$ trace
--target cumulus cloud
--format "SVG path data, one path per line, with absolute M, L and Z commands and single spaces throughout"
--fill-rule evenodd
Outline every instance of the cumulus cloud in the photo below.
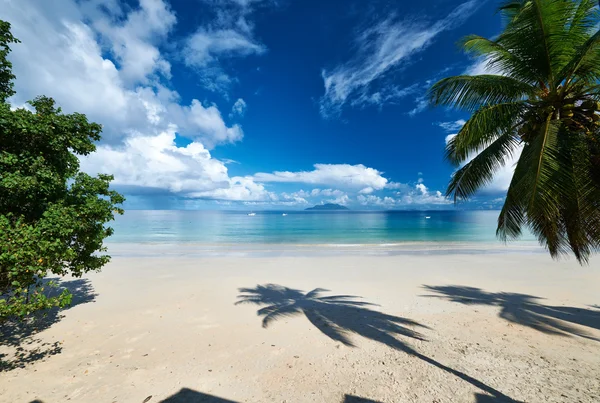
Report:
M 187 105 L 181 104 L 179 94 L 156 80 L 156 74 L 168 79 L 168 64 L 158 50 L 161 42 L 165 40 L 176 21 L 175 16 L 163 0 L 140 0 L 139 7 L 125 10 L 119 2 L 90 0 L 82 3 L 71 0 L 57 0 L 53 3 L 30 0 L 6 0 L 4 4 L 3 17 L 11 21 L 14 34 L 23 42 L 14 46 L 11 58 L 17 78 L 15 85 L 18 94 L 10 100 L 13 105 L 20 105 L 40 94 L 52 96 L 65 112 L 84 112 L 89 119 L 104 123 L 104 141 L 95 153 L 82 159 L 82 167 L 89 173 L 107 172 L 115 174 L 115 185 L 151 189 L 189 197 L 220 198 L 227 200 L 268 200 L 272 195 L 249 178 L 229 177 L 225 163 L 212 157 L 209 150 L 217 145 L 242 140 L 243 132 L 239 125 L 227 125 L 216 105 L 193 100 Z M 188 137 L 192 143 L 182 148 L 175 145 L 176 133 Z
M 258 173 L 254 175 L 254 179 L 260 182 L 273 182 L 302 183 L 328 185 L 345 188 L 355 188 L 362 189 L 366 187 L 371 187 L 377 190 L 383 189 L 388 182 L 388 179 L 384 178 L 381 172 L 375 169 L 367 167 L 361 164 L 356 165 L 342 164 L 315 164 L 313 171 L 305 171 L 293 172 L 287 171 L 268 173 Z
M 414 206 L 421 208 L 436 207 L 453 204 L 439 191 L 430 191 L 427 187 L 421 180 L 415 185 L 403 184 L 399 184 L 395 187 L 397 190 L 392 197 L 384 195 L 364 194 L 359 193 L 356 197 L 357 202 L 363 206 L 381 208 L 404 208 Z
M 169 5 L 162 0 L 140 0 L 140 8 L 132 11 L 127 15 L 123 22 L 117 22 L 105 13 L 96 13 L 92 23 L 95 29 L 108 39 L 110 49 L 120 65 L 120 75 L 125 80 L 135 82 L 147 80 L 149 75 L 157 71 L 170 78 L 170 63 L 162 57 L 160 52 L 156 45 L 165 39 L 175 24 L 176 18 Z
M 190 105 L 181 105 L 178 93 L 157 83 L 152 77 L 165 69 L 162 56 L 140 60 L 141 71 L 128 68 L 129 52 L 137 52 L 137 48 L 157 48 L 155 44 L 167 35 L 175 17 L 162 0 L 142 0 L 139 9 L 132 9 L 128 15 L 117 5 L 112 8 L 93 8 L 93 2 L 82 3 L 83 9 L 73 0 L 58 0 L 52 3 L 29 0 L 7 0 L 3 11 L 4 15 L 13 25 L 13 32 L 23 43 L 12 47 L 11 59 L 17 79 L 15 85 L 17 95 L 10 101 L 17 105 L 42 94 L 51 95 L 66 112 L 80 112 L 104 125 L 104 141 L 117 143 L 133 133 L 160 134 L 175 124 L 180 134 L 202 142 L 210 148 L 217 144 L 238 141 L 244 136 L 239 125 L 226 126 L 216 105 L 205 105 L 194 99 Z M 115 59 L 124 61 L 118 64 L 105 56 L 102 44 L 109 49 L 115 49 Z M 123 18 L 124 23 L 118 23 L 114 14 L 105 14 L 112 10 Z M 142 29 L 140 19 L 147 19 L 147 27 Z M 121 34 L 104 35 L 113 29 Z M 92 14 L 95 22 L 87 23 Z M 162 35 L 154 35 L 158 30 Z
M 366 206 L 373 206 L 390 208 L 397 204 L 394 198 L 387 196 L 382 198 L 378 196 L 372 195 L 368 195 L 366 196 L 361 194 L 357 196 L 357 200 L 361 205 Z
M 333 199 L 326 200 L 326 203 L 331 203 L 335 204 L 346 205 L 350 203 L 350 199 L 348 195 L 345 194 Z
M 320 108 L 321 114 L 325 117 L 334 116 L 340 113 L 343 106 L 349 102 L 359 104 L 366 102 L 376 103 L 385 101 L 398 96 L 402 97 L 414 92 L 414 88 L 394 88 L 391 93 L 383 93 L 375 88 L 378 81 L 384 78 L 390 73 L 402 68 L 410 61 L 413 56 L 430 46 L 436 36 L 461 24 L 479 7 L 480 1 L 470 0 L 455 8 L 447 17 L 432 24 L 413 18 L 400 19 L 393 15 L 362 31 L 355 40 L 358 51 L 349 61 L 330 70 L 323 70 L 322 74 L 325 90 L 325 94 L 321 97 Z
M 421 182 L 414 186 L 414 190 L 399 195 L 398 203 L 406 205 L 445 205 L 452 204 L 452 201 L 448 200 L 440 191 L 430 191 L 425 184 Z
M 272 200 L 274 196 L 261 185 L 256 183 L 249 178 L 236 177 L 230 178 L 225 163 L 212 157 L 209 151 L 200 142 L 193 142 L 185 147 L 177 147 L 175 143 L 175 125 L 170 129 L 157 135 L 146 136 L 138 133 L 127 138 L 123 145 L 100 145 L 96 152 L 82 159 L 82 168 L 89 172 L 111 173 L 115 176 L 114 185 L 128 189 L 143 188 L 162 190 L 184 197 L 239 201 Z
M 189 195 L 190 197 L 233 201 L 254 201 L 275 202 L 279 199 L 275 194 L 266 191 L 263 185 L 254 182 L 251 178 L 245 177 L 234 177 L 230 179 L 229 187 L 222 187 L 211 190 L 192 193 Z

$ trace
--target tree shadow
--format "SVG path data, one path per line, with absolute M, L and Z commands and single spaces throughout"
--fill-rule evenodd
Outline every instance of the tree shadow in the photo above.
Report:
M 509 399 L 508 399 L 504 397 L 493 396 L 489 395 L 476 393 L 475 396 L 475 403 L 511 403 L 516 401 Z
M 426 290 L 436 293 L 438 295 L 426 295 L 426 297 L 440 298 L 468 305 L 480 305 L 495 306 L 500 308 L 499 317 L 513 323 L 523 325 L 547 334 L 563 336 L 577 336 L 597 341 L 600 339 L 591 335 L 583 329 L 570 325 L 573 324 L 594 329 L 600 329 L 600 310 L 560 306 L 554 306 L 544 305 L 539 302 L 542 298 L 524 294 L 510 293 L 489 293 L 478 288 L 461 286 L 432 286 L 424 285 Z
M 401 336 L 424 341 L 424 336 L 413 328 L 429 329 L 428 327 L 412 320 L 372 310 L 375 305 L 359 300 L 360 297 L 347 295 L 331 296 L 323 296 L 322 293 L 329 290 L 317 288 L 307 293 L 302 291 L 274 284 L 258 285 L 254 288 L 240 288 L 237 304 L 251 304 L 265 306 L 257 311 L 257 315 L 263 317 L 262 325 L 265 329 L 273 322 L 279 319 L 296 316 L 304 316 L 318 329 L 326 336 L 349 347 L 355 347 L 350 335 L 358 335 L 412 355 L 469 383 L 494 397 L 501 398 L 508 402 L 514 402 L 508 396 L 468 375 L 444 365 L 435 360 L 416 351 L 404 341 L 397 338 Z
M 226 403 L 238 403 L 234 401 L 221 398 L 186 388 L 182 388 L 179 392 L 165 399 L 160 401 L 160 403 Z
M 23 368 L 27 365 L 60 353 L 62 348 L 59 342 L 43 342 L 35 335 L 47 329 L 63 317 L 62 310 L 54 308 L 22 320 L 6 320 L 0 324 L 0 346 L 9 353 L 0 352 L 0 373 L 18 368 Z M 66 309 L 82 304 L 94 301 L 96 296 L 90 281 L 86 279 L 62 280 L 56 278 L 45 280 L 57 282 L 58 286 L 50 289 L 49 295 L 59 295 L 63 289 L 67 289 L 73 294 L 71 305 Z
M 427 327 L 411 320 L 382 313 L 367 308 L 375 305 L 367 302 L 357 301 L 357 297 L 347 295 L 333 296 L 322 296 L 322 293 L 329 290 L 318 288 L 305 294 L 302 291 L 276 285 L 270 284 L 253 288 L 243 288 L 238 291 L 242 293 L 235 304 L 247 304 L 268 305 L 257 312 L 259 316 L 263 316 L 262 326 L 266 329 L 274 320 L 297 315 L 304 315 L 319 330 L 332 339 L 338 341 L 347 346 L 356 347 L 349 336 L 353 333 L 400 350 L 410 349 L 404 341 L 399 340 L 394 336 L 404 336 L 420 340 L 424 340 L 423 336 L 410 327 L 423 328 Z
M 352 395 L 345 395 L 344 399 L 341 403 L 383 403 L 381 402 L 372 400 Z
M 160 403 L 239 403 L 234 401 L 218 397 L 186 388 L 182 388 L 179 392 L 159 402 Z M 351 395 L 345 395 L 341 403 L 382 403 L 375 401 Z

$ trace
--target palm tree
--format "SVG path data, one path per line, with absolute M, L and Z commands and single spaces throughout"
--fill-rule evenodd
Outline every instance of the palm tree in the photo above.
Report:
M 498 221 L 497 235 L 504 241 L 520 237 L 523 227 L 529 227 L 554 258 L 572 251 L 580 263 L 587 262 L 591 253 L 600 248 L 600 50 L 599 13 L 595 0 L 506 0 L 500 9 L 505 22 L 505 29 L 494 41 L 473 34 L 462 41 L 464 51 L 486 60 L 488 69 L 496 74 L 454 76 L 439 81 L 428 91 L 431 104 L 467 110 L 472 116 L 447 146 L 446 158 L 458 168 L 451 180 L 446 193 L 457 202 L 467 199 L 493 179 L 495 173 L 522 149 Z

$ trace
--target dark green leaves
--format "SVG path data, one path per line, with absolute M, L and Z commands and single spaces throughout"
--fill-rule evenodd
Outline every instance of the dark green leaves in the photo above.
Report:
M 475 111 L 482 107 L 499 103 L 506 103 L 520 101 L 535 94 L 536 89 L 530 85 L 509 77 L 490 75 L 486 75 L 470 76 L 465 75 L 446 78 L 436 83 L 429 91 L 428 96 L 431 103 L 435 106 L 447 106 L 470 111 Z
M 600 35 L 597 31 L 600 22 L 597 4 L 591 0 L 509 0 L 499 9 L 505 18 L 505 29 L 495 40 L 470 35 L 463 42 L 464 50 L 488 62 L 489 69 L 499 74 L 449 77 L 435 84 L 428 93 L 431 104 L 469 110 L 473 115 L 447 146 L 447 159 L 458 167 L 446 191 L 458 201 L 469 198 L 493 179 L 494 175 L 516 151 L 519 144 L 523 146 L 499 219 L 497 234 L 503 240 L 518 238 L 527 226 L 554 257 L 572 252 L 580 262 L 586 262 L 590 254 L 600 248 L 600 122 L 600 111 L 596 104 L 600 99 Z
M 13 84 L 15 77 L 12 71 L 12 65 L 8 60 L 8 55 L 10 52 L 10 44 L 20 42 L 10 33 L 10 23 L 0 20 L 0 103 L 4 103 L 8 97 L 14 95 Z
M 30 102 L 34 112 L 24 109 L 12 110 L 5 100 L 13 94 L 11 66 L 6 59 L 8 44 L 17 42 L 8 32 L 9 24 L 0 21 L 0 297 L 0 320 L 13 316 L 22 317 L 39 310 L 55 307 L 63 307 L 70 302 L 70 294 L 66 291 L 52 298 L 43 290 L 44 278 L 49 275 L 78 277 L 91 270 L 98 270 L 109 261 L 109 256 L 98 253 L 105 251 L 103 240 L 113 232 L 106 224 L 123 211 L 118 206 L 125 200 L 108 186 L 113 178 L 108 175 L 93 177 L 79 171 L 79 156 L 95 151 L 95 142 L 100 139 L 101 126 L 91 122 L 82 114 L 63 114 L 50 97 L 40 97 Z

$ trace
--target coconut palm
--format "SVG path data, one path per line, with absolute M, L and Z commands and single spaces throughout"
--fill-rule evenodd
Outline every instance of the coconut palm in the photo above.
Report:
M 458 167 L 447 189 L 447 195 L 458 201 L 467 199 L 491 181 L 496 173 L 510 157 L 519 156 L 498 222 L 497 234 L 503 241 L 518 238 L 527 226 L 555 258 L 573 252 L 580 263 L 587 262 L 590 254 L 600 247 L 600 52 L 599 11 L 594 0 L 512 0 L 503 3 L 499 10 L 505 21 L 504 31 L 494 40 L 473 35 L 464 39 L 462 45 L 465 51 L 485 60 L 490 74 L 453 76 L 439 81 L 428 91 L 431 104 L 453 107 L 470 112 L 472 116 L 447 146 L 447 159 Z

